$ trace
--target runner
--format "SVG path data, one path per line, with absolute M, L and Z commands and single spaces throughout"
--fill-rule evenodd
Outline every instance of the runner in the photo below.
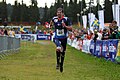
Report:
M 58 8 L 57 11 L 57 16 L 53 17 L 53 18 L 50 23 L 51 28 L 53 25 L 52 25 L 53 23 L 55 28 L 55 32 L 54 43 L 55 43 L 57 48 L 56 47 L 56 52 L 57 62 L 56 69 L 60 69 L 60 72 L 63 72 L 63 66 L 65 54 L 67 41 L 68 31 L 71 30 L 72 30 L 72 24 L 68 17 L 65 17 L 63 11 L 63 9 L 62 8 Z M 61 63 L 60 61 L 61 59 Z

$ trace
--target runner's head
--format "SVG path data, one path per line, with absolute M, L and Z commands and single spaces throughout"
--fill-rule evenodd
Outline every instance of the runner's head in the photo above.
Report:
M 63 9 L 62 8 L 58 8 L 57 10 L 57 14 L 58 18 L 62 18 L 63 14 L 64 16 Z

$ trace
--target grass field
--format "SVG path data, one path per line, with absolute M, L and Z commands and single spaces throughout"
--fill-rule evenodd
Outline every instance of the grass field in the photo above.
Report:
M 55 51 L 55 46 L 52 42 L 48 41 L 39 41 L 39 42 L 34 44 L 32 43 L 22 42 L 21 44 L 21 48 L 19 53 L 11 54 L 9 56 L 5 56 L 1 61 L 0 59 L 0 80 L 120 80 L 120 65 L 110 62 L 100 58 L 96 58 L 90 55 L 88 55 L 68 46 L 67 45 L 67 50 L 65 59 L 64 72 L 62 73 L 55 69 L 56 62 Z

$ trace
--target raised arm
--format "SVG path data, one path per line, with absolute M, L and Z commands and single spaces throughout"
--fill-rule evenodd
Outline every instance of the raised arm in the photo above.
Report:
M 54 27 L 53 26 L 53 21 L 51 19 L 50 24 L 50 28 Z

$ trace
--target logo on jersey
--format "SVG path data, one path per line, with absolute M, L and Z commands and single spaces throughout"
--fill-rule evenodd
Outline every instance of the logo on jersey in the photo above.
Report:
M 57 25 L 59 26 L 62 25 L 58 23 Z
M 58 22 L 58 19 L 55 19 L 54 21 L 55 23 Z

